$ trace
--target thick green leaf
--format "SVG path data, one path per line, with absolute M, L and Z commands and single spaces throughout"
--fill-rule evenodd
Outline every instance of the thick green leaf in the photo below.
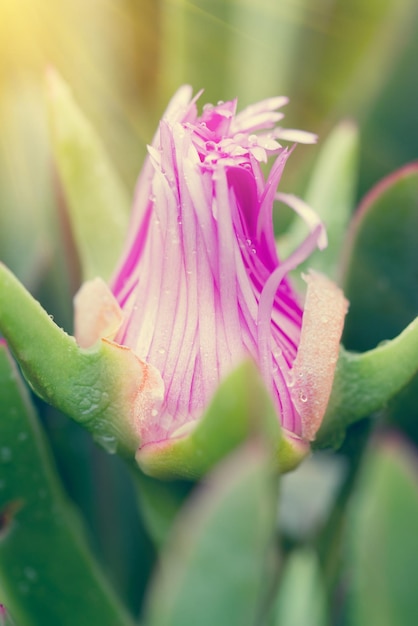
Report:
M 339 446 L 344 438 L 345 430 L 349 425 L 384 407 L 388 401 L 407 385 L 418 372 L 418 318 L 416 318 L 398 337 L 364 353 L 354 353 L 348 352 L 341 348 L 336 370 L 331 394 L 324 420 L 316 438 L 315 445 L 319 447 L 332 445 Z
M 0 566 L 0 602 L 4 602 L 22 626 L 52 626 L 104 624 L 121 626 L 132 622 L 90 554 L 79 518 L 65 496 L 60 485 L 34 411 L 4 342 L 0 346 Z
M 351 615 L 350 626 L 363 626 L 368 625 L 391 626 L 395 625 L 416 626 L 418 611 L 418 597 L 416 586 L 418 575 L 418 471 L 417 460 L 410 449 L 396 439 L 377 446 L 367 457 L 352 504 L 352 514 L 348 538 L 347 553 L 352 577 L 351 588 Z
M 262 601 L 266 599 L 271 582 L 268 572 L 273 558 L 272 543 L 275 521 L 277 487 L 271 471 L 267 452 L 256 442 L 252 442 L 219 466 L 181 512 L 161 558 L 160 566 L 151 589 L 145 623 L 150 626 L 253 626 L 261 608 Z
M 305 196 L 306 203 L 315 210 L 327 228 L 328 244 L 326 250 L 314 252 L 296 272 L 299 277 L 300 271 L 312 268 L 322 272 L 336 280 L 342 245 L 345 238 L 348 225 L 353 210 L 357 176 L 358 144 L 358 132 L 353 123 L 346 121 L 335 127 L 323 145 L 311 176 Z M 289 229 L 280 241 L 280 250 L 282 255 L 286 256 L 300 244 L 306 236 L 307 229 L 303 219 L 296 218 L 292 223 Z
M 127 229 L 130 200 L 102 145 L 93 128 L 78 108 L 68 87 L 54 70 L 50 69 L 48 73 L 48 87 L 47 91 L 51 126 L 53 151 L 64 190 L 73 231 L 80 258 L 84 280 L 99 276 L 108 279 L 112 273 L 121 252 Z
M 98 443 L 110 453 L 118 451 L 132 459 L 138 446 L 139 438 L 130 419 L 131 409 L 142 376 L 132 352 L 119 349 L 112 343 L 101 341 L 90 349 L 81 349 L 73 338 L 60 329 L 6 267 L 0 263 L 0 328 L 21 366 L 27 380 L 38 395 L 80 423 L 92 433 Z
M 274 612 L 276 617 L 272 623 L 275 626 L 326 626 L 328 622 L 326 608 L 325 590 L 322 582 L 318 559 L 313 551 L 306 549 L 301 549 L 291 554 L 284 569 L 279 588 Z

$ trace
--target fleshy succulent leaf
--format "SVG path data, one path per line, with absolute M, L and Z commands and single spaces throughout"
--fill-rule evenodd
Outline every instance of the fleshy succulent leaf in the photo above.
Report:
M 348 533 L 346 551 L 352 578 L 350 597 L 350 626 L 361 626 L 368 624 L 415 626 L 418 612 L 418 596 L 416 592 L 416 582 L 418 575 L 418 538 L 416 530 L 418 523 L 418 469 L 416 455 L 405 443 L 395 438 L 379 442 L 367 455 L 357 486 L 357 491 L 353 494 L 351 513 L 347 527 Z
M 112 446 L 114 451 L 133 457 L 139 441 L 134 422 L 129 419 L 138 392 L 144 381 L 144 372 L 142 364 L 131 351 L 104 340 L 87 350 L 80 348 L 73 338 L 60 329 L 38 303 L 4 265 L 0 264 L 0 330 L 6 338 L 21 367 L 26 379 L 37 394 L 91 431 L 99 444 L 108 449 Z
M 64 191 L 72 228 L 81 263 L 84 280 L 100 276 L 106 279 L 110 277 L 119 255 L 126 235 L 130 203 L 129 197 L 102 144 L 91 125 L 77 105 L 68 87 L 55 70 L 51 68 L 47 74 L 47 91 L 53 151 Z
M 260 608 L 261 601 L 266 598 L 271 581 L 268 576 L 272 561 L 272 542 L 274 534 L 277 486 L 272 473 L 269 456 L 259 442 L 251 441 L 217 468 L 206 480 L 200 491 L 193 495 L 180 513 L 161 558 L 160 565 L 150 593 L 145 620 L 146 626 L 214 626 L 249 626 L 254 624 Z
M 331 445 L 337 446 L 341 444 L 346 428 L 351 424 L 383 408 L 390 399 L 408 384 L 418 371 L 418 318 L 416 318 L 398 337 L 364 353 L 352 353 L 341 348 L 330 399 L 323 422 L 314 445 L 321 447 Z
M 127 626 L 133 624 L 124 608 L 119 602 L 91 554 L 78 516 L 62 490 L 34 410 L 4 341 L 0 345 L 0 534 L 0 602 L 4 602 L 20 625 L 31 626 L 58 624 L 64 626 L 77 623 Z

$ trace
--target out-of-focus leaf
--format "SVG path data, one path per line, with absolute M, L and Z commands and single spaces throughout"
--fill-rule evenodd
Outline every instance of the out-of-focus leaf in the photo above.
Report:
M 416 3 L 412 0 L 347 0 L 330 4 L 325 1 L 309 4 L 309 12 L 305 15 L 306 23 L 305 36 L 299 47 L 298 72 L 294 73 L 295 100 L 304 103 L 314 123 L 334 112 L 340 117 L 347 115 L 365 116 L 394 68 L 408 38 L 413 37 L 416 26 Z
M 355 216 L 347 242 L 343 283 L 344 291 L 351 304 L 345 326 L 343 340 L 345 347 L 355 350 L 365 350 L 375 347 L 379 342 L 395 337 L 418 313 L 418 162 L 399 170 L 382 181 L 366 196 Z
M 96 623 L 121 626 L 132 622 L 90 554 L 78 516 L 66 498 L 59 483 L 34 412 L 26 392 L 3 342 L 0 346 L 0 565 L 0 601 L 4 602 L 22 626 L 72 625 L 89 626 Z
M 314 444 L 319 447 L 332 445 L 338 447 L 342 442 L 347 427 L 356 421 L 384 407 L 389 400 L 409 383 L 418 372 L 418 317 L 403 332 L 394 339 L 372 350 L 362 353 L 352 353 L 341 348 L 331 394 L 326 413 Z
M 326 626 L 328 623 L 325 592 L 321 577 L 321 572 L 316 554 L 312 550 L 300 549 L 291 554 L 286 564 L 281 578 L 274 612 L 275 616 L 272 625 L 277 626 Z
M 68 87 L 54 70 L 50 69 L 47 76 L 47 89 L 54 154 L 63 186 L 75 240 L 79 253 L 84 279 L 89 279 L 98 276 L 108 279 L 112 273 L 120 254 L 127 229 L 128 220 L 129 198 L 101 143 L 94 130 L 77 106 Z
M 326 274 L 334 279 L 338 278 L 338 266 L 340 259 L 342 246 L 354 205 L 354 197 L 357 179 L 358 141 L 358 132 L 353 123 L 346 121 L 338 125 L 329 136 L 322 147 L 305 194 L 305 202 L 315 210 L 326 227 L 328 239 L 328 246 L 324 250 L 314 252 L 298 269 L 296 279 L 300 276 L 301 269 L 313 268 Z M 306 238 L 307 229 L 303 219 L 294 219 L 290 227 L 280 240 L 280 253 L 286 257 Z
M 250 0 L 242 0 L 238 2 L 230 2 L 229 28 L 232 31 L 229 38 L 229 50 L 230 68 L 227 85 L 231 92 L 230 97 L 238 96 L 241 104 L 251 104 L 255 96 L 259 98 L 273 96 L 272 84 L 277 93 L 290 95 L 295 74 L 299 71 L 297 62 L 298 50 L 305 34 L 302 26 L 309 20 L 309 0 L 298 0 L 298 2 L 288 2 L 282 5 L 271 1 L 255 3 Z
M 0 257 L 3 262 L 7 263 L 24 282 L 33 288 L 37 286 L 41 277 L 54 255 L 54 243 L 57 239 L 56 226 L 51 218 L 52 199 L 49 160 L 46 145 L 47 128 L 43 113 L 41 93 L 34 84 L 27 81 L 13 81 L 13 85 L 0 85 L 0 125 L 1 131 L 0 156 Z
M 260 611 L 262 602 L 268 594 L 271 581 L 268 573 L 274 560 L 272 542 L 275 523 L 276 499 L 277 488 L 265 450 L 256 441 L 251 443 L 220 465 L 180 513 L 171 536 L 161 557 L 160 567 L 151 590 L 145 621 L 146 626 L 253 626 Z
M 288 471 L 296 466 L 309 451 L 308 443 L 286 437 L 280 427 L 279 418 L 266 388 L 254 363 L 249 360 L 237 368 L 220 384 L 207 410 L 190 432 L 180 433 L 171 439 L 146 445 L 138 450 L 136 459 L 142 470 L 151 476 L 166 479 L 178 478 L 195 479 L 201 477 L 224 456 L 230 452 L 252 434 L 257 433 L 267 437 L 279 468 L 283 471 Z
M 418 313 L 418 162 L 402 168 L 379 183 L 364 199 L 354 219 L 345 254 L 345 292 L 351 303 L 343 338 L 345 346 L 357 350 L 364 350 L 393 337 L 403 329 Z M 394 422 L 400 424 L 418 441 L 417 414 L 418 398 L 418 376 L 415 377 L 400 396 L 391 402 L 385 412 Z M 398 360 L 395 367 L 401 366 Z
M 351 523 L 347 525 L 348 531 L 347 556 L 352 577 L 350 598 L 351 612 L 350 626 L 362 626 L 366 624 L 384 626 L 415 626 L 418 613 L 418 595 L 416 589 L 416 582 L 418 578 L 418 470 L 417 461 L 411 450 L 398 440 L 389 440 L 371 450 L 367 457 L 353 498 Z
M 175 518 L 189 495 L 195 483 L 186 481 L 163 481 L 149 477 L 141 472 L 135 471 L 134 478 L 137 488 L 137 494 L 138 502 L 142 517 L 147 528 L 149 534 L 157 547 L 161 547 L 166 541 Z
M 167 102 L 179 85 L 189 83 L 196 89 L 204 88 L 208 101 L 229 98 L 228 80 L 230 67 L 228 62 L 231 39 L 230 26 L 232 3 L 224 0 L 199 0 L 199 4 L 180 2 L 164 2 L 161 14 L 161 23 L 162 35 L 160 39 L 161 48 L 160 52 L 161 58 L 159 77 L 161 89 L 164 93 L 163 102 Z

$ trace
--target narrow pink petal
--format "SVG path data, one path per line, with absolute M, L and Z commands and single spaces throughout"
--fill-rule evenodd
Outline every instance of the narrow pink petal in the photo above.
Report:
M 267 99 L 247 107 L 237 114 L 231 125 L 231 132 L 235 133 L 244 131 L 247 132 L 265 127 L 265 122 L 270 127 L 284 116 L 280 113 L 275 113 L 276 109 L 280 108 L 288 103 L 288 97 L 280 96 Z
M 303 200 L 292 194 L 288 194 L 279 192 L 274 195 L 276 199 L 286 204 L 291 208 L 305 221 L 311 232 L 319 226 L 320 228 L 320 232 L 318 240 L 318 247 L 321 251 L 326 248 L 328 243 L 326 229 L 318 214 L 307 204 Z
M 295 129 L 278 129 L 275 133 L 275 137 L 279 139 L 298 143 L 307 144 L 312 144 L 316 143 L 318 138 L 316 134 L 306 131 L 299 130 Z
M 272 315 L 274 310 L 274 303 L 280 284 L 288 272 L 296 267 L 316 248 L 319 232 L 318 228 L 308 238 L 303 245 L 293 252 L 269 277 L 265 284 L 260 298 L 257 324 L 258 336 L 259 366 L 266 385 L 271 390 L 276 390 L 281 416 L 282 426 L 298 435 L 303 431 L 297 416 L 294 412 L 289 391 L 289 369 L 282 366 L 281 350 L 274 353 L 274 344 L 280 346 L 283 342 L 274 342 L 271 330 Z M 274 359 L 277 367 L 274 372 Z

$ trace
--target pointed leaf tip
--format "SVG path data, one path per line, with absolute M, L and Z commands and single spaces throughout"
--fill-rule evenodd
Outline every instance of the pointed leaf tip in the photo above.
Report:
M 84 278 L 93 278 L 99 275 L 106 279 L 110 278 L 122 249 L 127 230 L 130 201 L 125 189 L 93 127 L 78 107 L 69 88 L 54 68 L 48 67 L 46 74 L 46 86 L 53 151 L 66 200 L 72 228 L 82 267 Z

